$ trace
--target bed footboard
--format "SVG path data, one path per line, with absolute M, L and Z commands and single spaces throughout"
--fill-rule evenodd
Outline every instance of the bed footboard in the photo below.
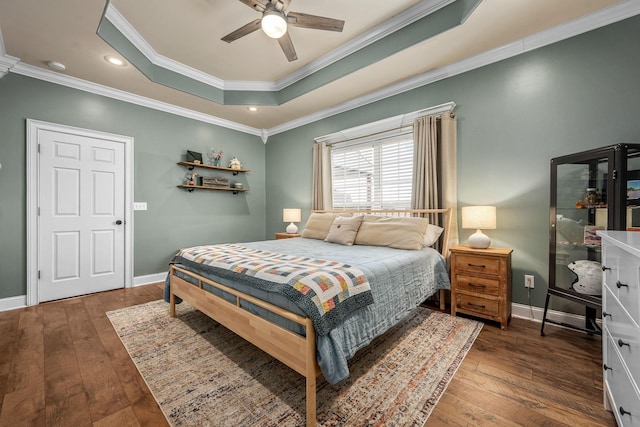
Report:
M 316 378 L 321 373 L 316 357 L 316 349 L 315 332 L 310 319 L 291 312 L 176 266 L 170 265 L 170 315 L 175 318 L 175 296 L 179 297 L 197 309 L 283 363 L 305 377 L 306 381 L 306 424 L 310 427 L 316 425 Z M 305 328 L 305 336 L 301 336 L 252 313 L 241 306 L 242 301 L 248 302 L 301 325 Z M 235 304 L 202 288 L 205 283 L 235 296 Z M 176 270 L 196 280 L 198 285 L 193 284 L 175 275 Z

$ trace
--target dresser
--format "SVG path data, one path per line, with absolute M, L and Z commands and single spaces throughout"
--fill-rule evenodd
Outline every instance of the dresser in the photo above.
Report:
M 467 245 L 457 245 L 451 249 L 451 313 L 453 317 L 458 312 L 499 322 L 502 329 L 506 328 L 511 316 L 511 257 L 512 249 L 504 248 L 473 249 Z
M 640 426 L 640 274 L 640 232 L 612 231 L 597 231 L 602 239 L 603 296 L 602 305 L 603 331 L 602 335 L 603 351 L 603 376 L 605 408 L 613 412 L 619 426 Z

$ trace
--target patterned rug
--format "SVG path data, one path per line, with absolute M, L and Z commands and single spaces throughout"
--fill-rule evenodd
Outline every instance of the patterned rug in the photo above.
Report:
M 303 377 L 185 303 L 178 305 L 176 319 L 169 318 L 169 305 L 161 300 L 106 313 L 171 425 L 178 426 L 305 426 L 305 382 Z M 482 323 L 437 312 L 421 307 L 415 310 L 403 321 L 356 354 L 350 362 L 350 378 L 337 385 L 330 385 L 320 375 L 317 388 L 317 417 L 319 426 L 423 426 L 482 328 Z

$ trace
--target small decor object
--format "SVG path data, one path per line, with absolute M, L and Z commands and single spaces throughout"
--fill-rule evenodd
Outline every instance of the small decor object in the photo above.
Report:
M 481 229 L 496 229 L 496 208 L 493 206 L 469 206 L 462 208 L 462 228 L 472 229 L 476 229 L 476 232 L 469 237 L 468 241 L 470 248 L 485 249 L 489 247 L 491 242 L 488 236 L 482 233 Z
M 243 187 L 243 183 L 239 182 L 235 182 L 233 185 L 233 188 L 240 189 L 244 188 Z
M 577 260 L 567 265 L 567 266 L 571 271 L 577 275 L 577 279 L 572 283 L 572 287 L 576 292 L 589 295 L 602 295 L 602 264 L 596 261 L 586 260 Z
M 229 179 L 224 177 L 219 177 L 203 176 L 202 178 L 201 176 L 202 184 L 203 186 L 212 187 L 229 187 Z
M 301 221 L 301 209 L 297 209 L 285 208 L 283 211 L 283 222 L 290 222 L 286 229 L 286 233 L 293 234 L 298 232 L 298 227 L 293 223 Z
M 192 186 L 195 185 L 195 178 L 196 178 L 198 174 L 196 172 L 192 172 L 194 173 L 189 174 L 187 180 L 187 184 Z
M 189 162 L 197 164 L 201 164 L 202 162 L 202 154 L 194 151 L 187 150 L 187 162 Z
M 230 161 L 229 164 L 229 168 L 234 169 L 242 169 L 243 167 L 242 163 L 240 161 L 237 157 L 233 157 Z
M 220 166 L 223 153 L 222 149 L 218 152 L 217 153 L 213 147 L 211 147 L 210 151 L 208 154 L 210 161 L 213 166 Z

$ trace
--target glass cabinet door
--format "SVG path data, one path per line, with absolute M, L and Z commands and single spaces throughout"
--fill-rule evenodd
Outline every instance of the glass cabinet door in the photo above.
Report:
M 600 239 L 596 234 L 596 230 L 604 230 L 608 228 L 608 207 L 607 198 L 608 190 L 609 159 L 606 157 L 584 161 L 557 165 L 556 174 L 555 239 L 555 273 L 553 282 L 555 286 L 592 295 L 600 295 L 601 283 L 594 283 L 593 289 L 586 289 L 584 282 L 574 286 L 576 276 L 574 272 L 577 264 L 584 266 L 590 265 L 585 261 L 601 262 Z

